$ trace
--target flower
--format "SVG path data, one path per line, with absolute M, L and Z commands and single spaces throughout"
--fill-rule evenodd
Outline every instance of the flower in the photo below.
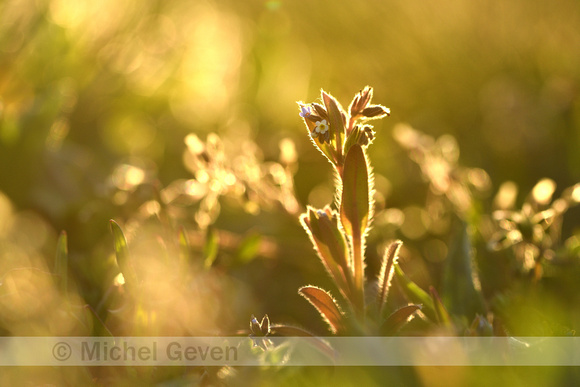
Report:
M 329 128 L 329 127 L 326 120 L 316 121 L 315 133 L 316 132 L 319 134 L 323 134 L 327 132 Z
M 301 105 L 301 112 L 299 113 L 300 117 L 305 118 L 311 115 L 311 108 L 308 106 Z

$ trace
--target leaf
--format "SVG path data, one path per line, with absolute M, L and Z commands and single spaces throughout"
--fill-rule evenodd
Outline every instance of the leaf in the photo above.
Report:
M 344 152 L 347 154 L 353 145 L 358 143 L 359 139 L 361 135 L 361 127 L 358 125 L 356 125 L 349 134 L 346 140 L 344 148 Z
M 474 270 L 474 263 L 472 253 L 472 245 L 467 230 L 467 226 L 465 222 L 461 221 L 449 246 L 449 251 L 446 260 L 444 271 L 441 295 L 441 299 L 452 315 L 461 315 L 466 317 L 470 322 L 478 313 L 485 316 L 485 311 L 483 298 L 479 289 L 479 281 L 477 274 Z
M 345 128 L 345 124 L 343 120 L 342 109 L 340 105 L 336 99 L 330 95 L 323 91 L 322 92 L 322 98 L 329 116 L 331 134 L 335 136 L 334 140 L 337 152 L 337 158 L 339 161 L 342 157 L 342 149 L 346 130 Z
M 396 277 L 404 292 L 407 297 L 413 302 L 418 304 L 422 304 L 423 308 L 422 311 L 433 321 L 437 321 L 436 313 L 435 312 L 433 301 L 428 293 L 427 293 L 405 275 L 397 262 L 394 266 L 395 266 L 395 271 Z
M 345 297 L 349 294 L 350 282 L 350 270 L 348 262 L 348 250 L 346 240 L 342 232 L 338 226 L 337 214 L 327 206 L 324 210 L 316 210 L 308 206 L 307 213 L 303 214 L 300 219 L 303 226 L 307 232 L 325 268 Z
M 362 115 L 363 115 L 368 118 L 377 119 L 385 117 L 389 115 L 390 115 L 390 110 L 380 105 L 372 105 L 362 110 Z
M 416 311 L 422 309 L 421 305 L 411 304 L 398 309 L 389 316 L 384 323 L 382 327 L 383 334 L 390 335 L 394 334 L 398 331 L 407 323 L 411 320 L 413 316 Z
M 371 207 L 369 192 L 369 176 L 366 157 L 361 146 L 355 143 L 350 149 L 345 159 L 344 168 L 342 179 L 343 183 L 340 211 L 341 222 L 347 234 L 354 236 L 361 236 L 365 233 L 370 215 Z
M 299 289 L 298 293 L 308 300 L 318 311 L 322 317 L 327 323 L 331 332 L 335 334 L 338 332 L 344 331 L 343 318 L 343 314 L 337 303 L 328 292 L 320 288 L 312 286 L 306 286 Z
M 262 237 L 259 233 L 251 233 L 242 241 L 238 250 L 238 259 L 240 263 L 247 263 L 255 258 L 259 250 Z
M 327 356 L 332 359 L 337 359 L 338 354 L 332 347 L 332 346 L 321 338 L 308 331 L 301 328 L 289 325 L 281 324 L 273 324 L 271 327 L 272 334 L 280 336 L 295 337 L 304 337 L 308 338 L 308 342 Z
M 204 265 L 206 269 L 210 268 L 215 260 L 216 259 L 219 247 L 219 236 L 217 232 L 213 227 L 209 226 L 206 231 L 205 242 L 203 247 Z M 251 257 L 248 258 L 251 259 Z
M 379 280 L 379 287 L 377 297 L 377 304 L 379 308 L 379 315 L 382 316 L 382 312 L 386 303 L 389 290 L 391 285 L 391 281 L 394 274 L 394 265 L 396 262 L 398 257 L 398 253 L 402 245 L 402 241 L 398 240 L 388 246 L 383 257 L 381 269 L 378 280 Z
M 179 233 L 178 237 L 179 243 L 179 255 L 180 263 L 181 267 L 185 269 L 188 265 L 190 258 L 190 251 L 191 251 L 189 242 L 187 234 L 185 229 L 182 225 L 179 229 Z
M 137 276 L 130 262 L 130 257 L 125 236 L 120 226 L 112 219 L 110 221 L 110 225 L 114 240 L 114 244 L 116 256 L 117 264 L 125 280 L 125 283 L 130 287 L 137 285 Z
M 321 143 L 317 137 L 316 139 L 312 137 L 311 133 L 313 133 L 316 127 L 315 123 L 308 119 L 303 119 L 306 125 L 309 132 L 309 136 L 314 145 L 318 148 L 321 152 L 332 164 L 336 164 L 335 158 L 332 153 L 332 149 L 328 143 Z
M 443 304 L 439 296 L 434 287 L 431 286 L 430 289 L 431 296 L 433 301 L 436 315 L 438 322 L 445 327 L 452 328 L 453 326 L 451 318 L 447 310 Z
M 57 247 L 55 265 L 54 274 L 56 275 L 58 287 L 63 294 L 67 294 L 68 280 L 68 257 L 67 234 L 64 230 L 61 233 L 57 242 Z

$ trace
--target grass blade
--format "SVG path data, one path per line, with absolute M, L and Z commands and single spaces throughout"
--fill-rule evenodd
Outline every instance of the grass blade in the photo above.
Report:
M 472 250 L 472 245 L 465 222 L 461 221 L 449 246 L 449 251 L 446 259 L 446 263 L 441 291 L 441 298 L 451 314 L 464 316 L 470 321 L 478 314 L 485 315 L 485 311 L 483 298 L 479 289 L 479 280 L 475 268 Z
M 133 267 L 131 265 L 129 252 L 125 236 L 120 226 L 112 219 L 110 221 L 110 225 L 114 240 L 114 244 L 116 256 L 117 264 L 125 280 L 125 282 L 129 287 L 133 287 L 137 285 L 137 277 Z
M 423 307 L 422 311 L 433 321 L 437 321 L 437 317 L 435 311 L 433 301 L 429 294 L 422 289 L 410 279 L 406 276 L 400 267 L 399 264 L 395 264 L 395 271 L 396 277 L 403 290 L 405 294 L 412 302 L 417 304 L 421 304 Z
M 413 318 L 414 313 L 422 308 L 420 305 L 411 304 L 398 309 L 389 316 L 386 320 L 382 327 L 383 334 L 390 335 L 394 334 L 397 332 L 407 323 Z
M 443 326 L 448 328 L 452 328 L 453 324 L 450 316 L 447 310 L 443 304 L 439 296 L 434 287 L 431 286 L 430 289 L 431 296 L 433 301 L 436 315 L 438 322 Z
M 217 232 L 213 227 L 209 226 L 206 231 L 205 241 L 203 246 L 204 266 L 207 269 L 211 267 L 217 256 L 218 251 L 219 247 L 219 236 Z
M 54 273 L 56 275 L 58 287 L 63 294 L 67 294 L 68 282 L 68 254 L 67 233 L 63 230 L 61 233 L 57 242 L 57 246 L 55 266 Z
M 178 242 L 179 240 L 179 253 L 180 267 L 184 269 L 188 266 L 190 259 L 190 253 L 191 251 L 188 237 L 185 229 L 182 225 L 179 229 Z

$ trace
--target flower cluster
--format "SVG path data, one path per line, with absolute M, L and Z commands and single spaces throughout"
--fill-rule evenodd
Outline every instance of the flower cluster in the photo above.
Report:
M 365 123 L 369 120 L 381 118 L 390 115 L 390 110 L 384 106 L 371 104 L 373 92 L 371 87 L 367 87 L 356 94 L 348 109 L 344 110 L 335 98 L 322 91 L 322 104 L 318 103 L 305 104 L 299 101 L 300 112 L 299 114 L 304 120 L 314 143 L 327 158 L 338 168 L 343 164 L 344 158 L 353 144 L 368 146 L 374 139 L 374 132 L 371 126 Z
M 562 217 L 568 209 L 580 203 L 580 183 L 565 189 L 558 199 L 551 201 L 556 188 L 555 182 L 550 179 L 542 179 L 534 187 L 520 210 L 509 209 L 513 202 L 493 212 L 492 216 L 496 229 L 489 242 L 489 247 L 493 250 L 500 250 L 512 248 L 522 271 L 527 272 L 534 271 L 536 280 L 542 275 L 542 265 L 544 261 L 553 262 L 563 259 L 566 253 L 565 249 L 561 249 L 561 237 Z M 501 189 L 496 198 L 496 204 L 500 204 L 502 191 L 506 191 Z

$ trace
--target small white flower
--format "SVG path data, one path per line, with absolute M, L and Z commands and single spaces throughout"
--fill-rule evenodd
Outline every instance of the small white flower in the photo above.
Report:
M 315 131 L 320 134 L 323 134 L 327 132 L 329 128 L 329 127 L 326 120 L 321 120 L 323 121 L 317 121 L 316 124 Z

